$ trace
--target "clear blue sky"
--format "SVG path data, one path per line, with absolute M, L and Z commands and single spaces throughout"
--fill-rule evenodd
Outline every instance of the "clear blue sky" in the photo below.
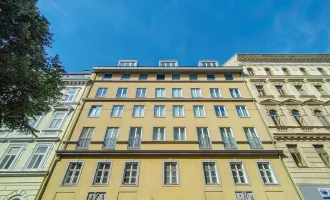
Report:
M 51 24 L 51 30 L 54 35 L 55 42 L 49 51 L 50 55 L 59 54 L 62 61 L 68 72 L 77 72 L 87 69 L 91 69 L 96 65 L 116 65 L 119 59 L 134 59 L 139 60 L 140 65 L 158 65 L 158 59 L 175 59 L 179 61 L 179 65 L 197 65 L 199 59 L 215 59 L 223 63 L 236 53 L 330 53 L 330 0 L 188 0 L 39 0 L 38 5 L 42 13 L 47 17 Z

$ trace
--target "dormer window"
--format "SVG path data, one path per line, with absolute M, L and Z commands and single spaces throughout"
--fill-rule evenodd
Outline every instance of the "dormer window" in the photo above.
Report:
M 198 66 L 203 67 L 215 67 L 219 66 L 218 61 L 213 61 L 215 60 L 211 61 L 213 60 L 207 60 L 203 61 L 199 61 L 199 62 Z
M 137 66 L 137 60 L 120 60 L 118 64 L 118 66 L 125 67 L 130 67 Z
M 177 67 L 178 65 L 178 61 L 172 60 L 163 60 L 159 61 L 159 66 L 162 67 Z

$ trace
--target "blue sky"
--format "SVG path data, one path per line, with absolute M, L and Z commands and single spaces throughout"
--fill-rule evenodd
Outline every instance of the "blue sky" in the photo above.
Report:
M 77 72 L 87 69 L 91 70 L 94 65 L 117 65 L 119 59 L 138 59 L 140 65 L 158 65 L 158 59 L 175 59 L 179 61 L 179 65 L 197 65 L 199 59 L 216 59 L 222 64 L 236 53 L 330 53 L 330 0 L 193 0 L 39 0 L 38 6 L 42 14 L 46 16 L 51 24 L 51 31 L 54 35 L 53 47 L 48 51 L 50 55 L 59 54 L 62 61 L 68 72 Z

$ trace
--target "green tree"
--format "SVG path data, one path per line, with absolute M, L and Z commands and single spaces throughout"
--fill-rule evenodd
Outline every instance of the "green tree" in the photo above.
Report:
M 50 48 L 53 41 L 52 35 L 49 30 L 49 23 L 45 17 L 40 13 L 36 5 L 37 0 L 0 0 L 0 125 L 10 129 L 16 129 L 34 134 L 34 129 L 28 125 L 29 117 L 38 116 L 49 111 L 53 102 L 56 102 L 61 96 L 61 91 L 63 84 L 61 79 L 64 69 L 57 55 L 54 57 L 47 55 L 46 48 Z

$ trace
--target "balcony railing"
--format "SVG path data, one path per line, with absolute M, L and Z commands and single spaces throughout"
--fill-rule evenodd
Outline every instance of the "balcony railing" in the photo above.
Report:
M 211 139 L 208 137 L 206 137 L 202 138 L 200 137 L 198 138 L 199 146 L 201 149 L 206 148 L 211 148 Z
M 138 137 L 130 137 L 128 140 L 128 148 L 139 148 L 141 145 L 141 139 Z
M 42 137 L 58 137 L 61 131 L 59 130 L 43 130 L 39 132 L 38 131 L 37 136 Z

